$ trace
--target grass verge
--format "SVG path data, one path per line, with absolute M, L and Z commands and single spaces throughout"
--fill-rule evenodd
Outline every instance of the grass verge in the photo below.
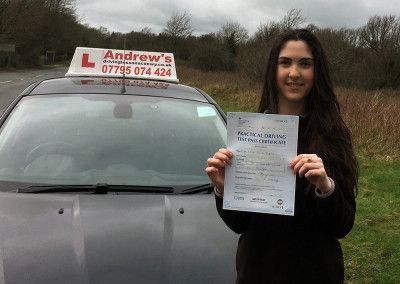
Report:
M 357 206 L 356 221 L 352 231 L 348 236 L 341 241 L 344 253 L 346 273 L 345 278 L 347 283 L 398 283 L 400 275 L 400 161 L 384 161 L 373 159 L 359 158 L 361 172 L 359 182 L 359 190 L 357 198 Z

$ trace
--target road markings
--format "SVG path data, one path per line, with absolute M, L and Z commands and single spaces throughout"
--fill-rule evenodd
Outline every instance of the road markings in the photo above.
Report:
M 4 81 L 0 82 L 0 84 L 3 84 L 8 83 L 13 81 L 11 80 L 7 80 L 9 81 Z

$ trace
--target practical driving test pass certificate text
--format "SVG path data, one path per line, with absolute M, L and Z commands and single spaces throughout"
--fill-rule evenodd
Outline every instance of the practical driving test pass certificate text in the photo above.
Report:
M 296 178 L 288 163 L 297 156 L 298 127 L 299 116 L 232 112 L 227 114 L 227 127 L 228 131 L 227 148 L 233 152 L 232 164 L 227 166 L 225 170 L 225 177 L 223 209 L 287 215 L 294 216 L 295 184 Z

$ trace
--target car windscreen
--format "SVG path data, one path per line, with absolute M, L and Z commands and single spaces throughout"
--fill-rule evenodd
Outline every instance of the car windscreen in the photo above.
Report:
M 226 129 L 224 121 L 213 105 L 186 100 L 157 97 L 125 95 L 87 94 L 85 95 L 42 95 L 22 98 L 2 125 L 0 135 L 0 181 L 54 184 L 94 184 L 101 183 L 127 185 L 162 186 L 189 185 L 203 184 L 209 182 L 204 170 L 207 158 L 226 143 Z

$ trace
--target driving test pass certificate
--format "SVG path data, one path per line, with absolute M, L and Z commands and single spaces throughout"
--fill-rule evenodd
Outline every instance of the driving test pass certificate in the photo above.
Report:
M 288 163 L 297 156 L 298 127 L 299 116 L 230 112 L 227 116 L 227 128 L 228 132 L 227 147 L 233 154 L 232 163 L 225 168 L 225 178 L 223 204 L 223 209 L 266 213 L 294 216 L 295 188 L 296 178 Z

